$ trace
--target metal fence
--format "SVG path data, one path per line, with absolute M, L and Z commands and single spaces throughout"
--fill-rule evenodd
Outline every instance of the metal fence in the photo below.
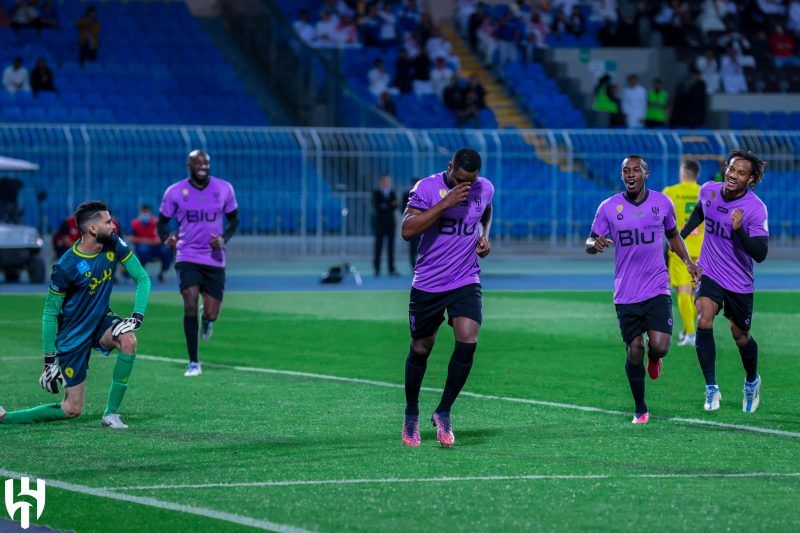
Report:
M 26 222 L 51 230 L 82 201 L 90 197 L 107 200 L 125 228 L 142 202 L 158 206 L 165 187 L 186 175 L 185 162 L 188 151 L 201 146 L 211 153 L 212 174 L 231 181 L 237 190 L 243 233 L 260 237 L 246 240 L 256 253 L 317 254 L 368 252 L 371 232 L 370 193 L 381 173 L 390 173 L 400 194 L 413 179 L 444 170 L 453 151 L 462 146 L 474 146 L 483 156 L 482 174 L 495 183 L 493 239 L 506 250 L 529 250 L 533 247 L 559 250 L 584 240 L 598 203 L 621 188 L 618 166 L 626 153 L 638 153 L 650 159 L 650 188 L 659 189 L 677 180 L 679 164 L 685 156 L 701 160 L 703 182 L 717 172 L 720 158 L 733 148 L 748 148 L 769 161 L 767 176 L 757 191 L 770 209 L 770 225 L 776 247 L 800 245 L 800 192 L 796 186 L 800 173 L 800 132 L 655 131 L 645 132 L 582 130 L 449 130 L 116 126 L 62 125 L 0 125 L 0 154 L 40 163 L 39 175 L 21 178 L 29 182 L 20 194 Z M 48 198 L 38 209 L 36 191 L 47 190 Z

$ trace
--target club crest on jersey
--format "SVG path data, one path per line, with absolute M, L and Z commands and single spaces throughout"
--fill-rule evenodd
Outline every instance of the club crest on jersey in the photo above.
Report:
M 114 252 L 109 251 L 109 252 L 106 253 L 106 257 L 108 261 L 113 261 L 115 256 Z
M 618 204 L 616 207 L 618 214 L 616 218 L 621 221 L 624 217 L 622 213 L 622 212 L 624 208 L 622 204 Z
M 88 273 L 91 269 L 91 268 L 85 260 L 83 260 L 77 264 L 76 267 L 78 271 L 81 275 L 84 275 Z
M 447 189 L 439 189 L 439 195 L 443 200 L 447 194 Z
M 653 218 L 658 218 L 659 216 L 660 209 L 659 206 L 653 206 L 651 209 L 652 215 L 653 213 Z

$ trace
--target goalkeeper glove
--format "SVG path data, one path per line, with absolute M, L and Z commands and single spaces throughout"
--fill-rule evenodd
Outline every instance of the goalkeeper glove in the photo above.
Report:
M 131 317 L 117 321 L 112 327 L 112 332 L 111 330 L 112 337 L 116 338 L 123 334 L 138 330 L 141 326 L 144 317 L 141 313 L 133 312 Z
M 39 383 L 43 389 L 53 394 L 58 394 L 59 391 L 58 386 L 59 382 L 63 386 L 65 386 L 65 381 L 58 365 L 54 354 L 49 354 L 44 356 L 44 369 L 39 379 Z

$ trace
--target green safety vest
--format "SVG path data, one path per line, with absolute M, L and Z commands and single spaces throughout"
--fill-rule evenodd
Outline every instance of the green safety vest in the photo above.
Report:
M 662 123 L 666 123 L 666 111 L 668 100 L 668 93 L 663 90 L 657 92 L 651 89 L 647 94 L 647 105 L 646 120 Z
M 617 103 L 610 99 L 607 93 L 607 85 L 599 88 L 593 102 L 593 109 L 596 111 L 614 114 L 619 111 Z

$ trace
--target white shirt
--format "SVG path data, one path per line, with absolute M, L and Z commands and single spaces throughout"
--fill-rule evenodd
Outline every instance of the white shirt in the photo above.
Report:
M 302 41 L 306 44 L 310 45 L 314 40 L 315 36 L 315 32 L 314 27 L 310 24 L 301 20 L 298 20 L 293 23 L 293 27 L 295 31 Z
M 617 10 L 617 0 L 595 0 L 592 5 L 592 13 L 590 20 L 597 22 L 604 22 L 607 18 L 616 23 L 618 19 Z
M 640 128 L 644 126 L 642 122 L 645 118 L 647 107 L 647 92 L 640 84 L 633 87 L 627 86 L 623 89 L 622 102 L 622 111 L 626 114 L 627 128 Z
M 800 0 L 793 0 L 790 4 L 788 10 L 788 17 L 789 21 L 787 25 L 790 30 L 796 32 L 800 32 Z
M 315 28 L 316 38 L 320 41 L 333 41 L 339 21 L 338 17 L 334 16 L 331 16 L 327 21 L 321 20 L 317 22 Z
M 368 71 L 369 90 L 374 96 L 379 96 L 388 89 L 390 80 L 388 73 L 384 70 L 382 71 L 377 68 L 373 68 Z
M 706 90 L 709 95 L 719 92 L 719 88 L 720 78 L 718 70 L 718 63 L 715 58 L 709 59 L 705 56 L 699 56 L 695 63 L 695 67 L 701 72 L 703 79 L 706 84 Z
M 395 40 L 397 36 L 396 31 L 396 16 L 390 11 L 382 10 L 378 12 L 378 16 L 381 21 L 380 33 L 379 34 L 380 39 L 389 40 Z
M 3 84 L 6 90 L 12 93 L 20 90 L 27 91 L 31 90 L 29 83 L 29 74 L 25 66 L 15 70 L 13 65 L 9 65 L 4 71 L 3 76 Z
M 453 74 L 452 70 L 445 66 L 444 68 L 435 67 L 431 69 L 430 80 L 434 91 L 441 99 L 443 96 L 443 92 L 452 78 Z
M 722 80 L 722 84 L 725 92 L 730 94 L 743 93 L 748 92 L 746 81 L 741 64 L 734 61 L 729 55 L 724 55 L 721 60 L 720 73 Z

